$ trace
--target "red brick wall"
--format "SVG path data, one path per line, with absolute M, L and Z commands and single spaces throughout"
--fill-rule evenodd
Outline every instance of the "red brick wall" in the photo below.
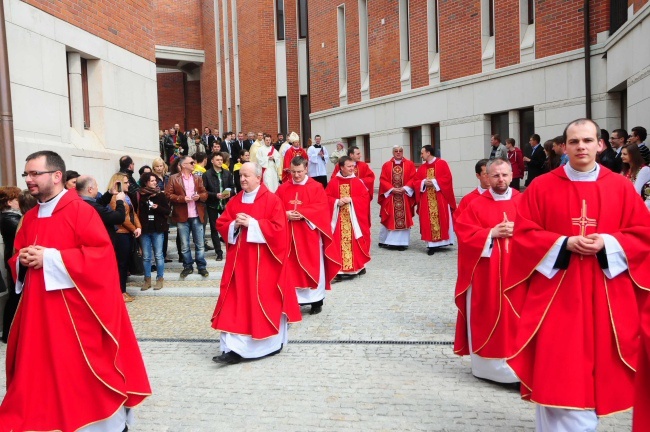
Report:
M 440 81 L 446 81 L 482 72 L 481 9 L 479 0 L 461 1 L 439 1 L 440 43 Z
M 584 31 L 583 0 L 555 0 L 554 1 L 536 2 L 535 20 L 536 24 L 536 57 L 541 58 L 581 48 L 584 46 Z M 590 13 L 591 28 L 590 40 L 592 44 L 596 42 L 597 33 L 607 30 L 609 26 L 609 2 L 594 0 L 590 0 L 591 15 Z
M 154 11 L 155 45 L 170 46 L 181 48 L 198 49 L 203 49 L 202 40 L 201 16 L 203 9 L 202 10 L 201 0 L 147 0 L 153 4 Z M 130 16 L 120 11 L 120 16 Z
M 210 1 L 204 1 L 202 4 L 202 17 L 201 21 L 202 25 L 203 47 L 205 51 L 205 60 L 201 70 L 201 112 L 202 124 L 200 128 L 202 132 L 204 127 L 208 127 L 212 129 L 218 126 L 218 104 L 217 81 L 216 56 L 215 26 L 214 19 L 214 3 Z
M 201 81 L 187 81 L 185 84 L 185 129 L 198 128 L 201 132 L 203 128 L 201 109 L 202 111 L 201 94 Z
M 278 129 L 278 118 L 275 73 L 275 11 L 274 2 L 238 1 L 238 29 L 240 90 L 242 127 L 245 131 L 265 131 L 272 132 Z
M 371 98 L 375 98 L 401 92 L 400 73 L 399 13 L 399 1 L 378 1 L 368 0 L 369 29 L 368 31 L 370 72 L 370 92 Z M 385 25 L 381 24 L 381 18 L 385 18 Z
M 628 3 L 629 6 L 634 5 L 634 13 L 638 12 L 649 0 L 629 0 Z
M 347 98 L 348 104 L 353 104 L 361 101 L 360 63 L 359 26 L 359 9 L 357 0 L 347 0 L 345 12 L 346 20 L 346 51 L 347 73 Z M 371 94 L 374 94 L 373 87 L 370 88 Z M 335 7 L 334 14 L 338 13 Z M 370 13 L 370 5 L 369 7 L 369 15 Z
M 110 42 L 150 61 L 154 61 L 155 56 L 153 20 L 154 16 L 153 0 L 105 1 L 98 2 L 94 0 L 23 0 L 27 3 L 43 11 Z
M 495 20 L 495 64 L 496 68 L 500 68 L 520 63 L 520 41 L 519 0 L 494 0 Z
M 312 112 L 317 112 L 339 106 L 339 84 L 337 30 L 337 4 L 330 0 L 309 2 L 308 19 L 309 19 L 310 83 Z
M 428 32 L 427 1 L 413 1 L 409 2 L 410 32 L 410 51 L 411 73 L 411 88 L 425 87 L 429 85 L 429 77 L 428 72 L 429 68 L 428 47 Z
M 183 125 L 185 120 L 185 107 L 184 84 L 183 85 L 184 75 L 181 71 L 177 73 L 163 73 L 157 74 L 158 100 L 159 128 L 162 130 L 171 128 L 175 124 Z

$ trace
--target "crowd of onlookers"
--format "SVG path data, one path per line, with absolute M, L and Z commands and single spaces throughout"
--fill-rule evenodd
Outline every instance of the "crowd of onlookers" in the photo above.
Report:
M 634 183 L 636 189 L 650 209 L 650 149 L 646 143 L 647 131 L 643 126 L 637 126 L 632 128 L 629 134 L 625 129 L 616 129 L 610 132 L 604 129 L 600 129 L 601 150 L 598 155 L 598 162 L 609 169 L 624 176 Z M 547 140 L 542 145 L 539 134 L 533 134 L 529 140 L 529 147 L 525 154 L 517 147 L 514 139 L 508 137 L 503 144 L 499 135 L 495 134 L 491 138 L 492 151 L 489 158 L 493 159 L 498 157 L 509 160 L 512 166 L 513 176 L 511 187 L 519 190 L 526 171 L 525 187 L 529 185 L 534 178 L 567 163 L 569 159 L 563 150 L 564 138 L 560 136 Z

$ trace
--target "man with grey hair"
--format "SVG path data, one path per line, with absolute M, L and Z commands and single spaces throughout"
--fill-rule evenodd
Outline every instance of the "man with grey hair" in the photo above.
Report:
M 294 287 L 288 287 L 284 279 L 283 266 L 288 258 L 288 245 L 287 218 L 281 199 L 269 190 L 262 182 L 262 166 L 247 161 L 240 169 L 240 182 L 243 193 L 238 194 L 231 199 L 217 222 L 217 230 L 227 242 L 226 260 L 220 286 L 220 293 L 212 319 L 212 328 L 221 331 L 220 346 L 222 354 L 213 358 L 216 363 L 235 364 L 245 359 L 254 359 L 279 353 L 288 340 L 287 334 L 288 323 L 301 321 L 301 315 Z
M 77 193 L 83 200 L 94 208 L 98 213 L 111 239 L 114 246 L 115 244 L 115 226 L 123 224 L 126 216 L 125 209 L 125 196 L 124 192 L 113 191 L 116 193 L 116 207 L 114 211 L 108 206 L 103 205 L 97 202 L 95 198 L 97 196 L 98 188 L 95 178 L 87 175 L 83 175 L 77 178 L 76 189 Z
M 402 146 L 395 145 L 392 150 L 393 157 L 382 166 L 380 178 L 378 201 L 381 208 L 380 213 L 381 225 L 379 235 L 379 247 L 403 251 L 409 246 L 410 238 L 410 230 L 413 225 L 414 190 L 409 185 L 417 172 L 414 163 L 404 157 L 404 150 Z
M 503 291 L 504 287 L 503 281 L 509 265 L 509 243 L 512 236 L 520 193 L 508 187 L 512 180 L 512 170 L 509 162 L 502 159 L 494 159 L 487 162 L 487 176 L 489 188 L 470 202 L 456 220 L 454 225 L 458 241 L 458 274 L 455 299 L 458 311 L 454 352 L 459 355 L 470 355 L 472 372 L 476 377 L 506 384 L 515 383 L 519 381 L 505 360 L 510 354 L 511 335 L 517 323 L 517 317 L 506 301 Z

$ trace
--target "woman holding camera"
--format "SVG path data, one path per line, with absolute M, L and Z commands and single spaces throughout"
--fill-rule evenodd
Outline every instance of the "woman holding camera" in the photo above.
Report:
M 163 288 L 164 280 L 164 265 L 163 246 L 165 235 L 169 228 L 168 217 L 170 213 L 171 209 L 163 191 L 159 188 L 158 181 L 158 177 L 153 173 L 145 173 L 141 178 L 142 186 L 140 190 L 139 213 L 139 218 L 142 224 L 141 247 L 142 245 L 144 268 L 144 283 L 141 289 L 143 291 L 147 290 L 151 288 L 152 246 L 155 259 L 157 276 L 154 290 L 158 290 Z
M 134 211 L 133 203 L 127 195 L 125 197 L 125 221 L 120 225 L 116 225 L 115 249 L 120 279 L 120 286 L 125 302 L 131 302 L 134 298 L 126 292 L 126 283 L 128 272 L 128 264 L 133 244 L 134 238 L 138 238 L 141 233 L 141 227 L 139 217 Z M 125 174 L 120 172 L 113 175 L 110 180 L 107 188 L 112 197 L 109 205 L 111 209 L 115 210 L 117 201 L 116 194 L 128 190 L 129 180 Z

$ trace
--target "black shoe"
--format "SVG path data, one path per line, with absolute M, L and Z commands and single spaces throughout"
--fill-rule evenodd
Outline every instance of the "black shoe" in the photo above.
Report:
M 378 243 L 378 247 L 381 248 L 386 248 L 387 246 L 386 244 L 382 243 Z
M 281 345 L 280 349 L 277 350 L 271 353 L 264 357 L 269 357 L 274 356 L 278 354 L 282 351 L 283 347 L 283 345 Z
M 365 275 L 367 272 L 365 268 L 364 268 L 359 272 L 357 274 L 358 276 Z
M 408 248 L 405 246 L 397 246 L 393 249 L 395 250 L 400 251 L 404 251 Z
M 227 364 L 231 365 L 240 363 L 242 361 L 242 357 L 238 354 L 233 351 L 231 351 L 227 353 L 223 353 L 219 356 L 216 356 L 211 359 L 215 362 L 223 364 Z
M 435 248 L 431 247 L 428 247 L 427 250 L 427 255 L 431 256 L 434 255 L 435 251 Z
M 151 271 L 155 271 L 157 270 L 157 266 L 156 265 L 152 265 L 151 267 Z
M 223 255 L 221 254 L 217 254 L 216 259 L 216 261 L 222 261 L 223 259 Z
M 202 277 L 208 277 L 209 275 L 209 273 L 206 268 L 201 268 L 203 269 L 199 269 L 198 272 Z
M 214 247 L 210 246 L 207 242 L 204 245 L 205 252 L 206 251 L 210 251 L 214 250 Z
M 171 263 L 174 261 L 171 259 L 165 258 L 164 261 L 164 263 Z
M 322 312 L 322 301 L 320 305 L 314 304 L 312 304 L 310 312 L 310 315 L 314 315 L 318 314 Z
M 342 281 L 343 279 L 342 275 L 339 274 L 334 277 L 334 281 Z
M 184 268 L 180 274 L 180 277 L 183 278 L 184 278 L 189 275 L 193 273 L 194 272 L 193 268 Z
M 183 263 L 183 259 L 181 258 L 179 258 L 178 261 L 179 263 Z

